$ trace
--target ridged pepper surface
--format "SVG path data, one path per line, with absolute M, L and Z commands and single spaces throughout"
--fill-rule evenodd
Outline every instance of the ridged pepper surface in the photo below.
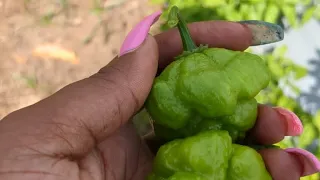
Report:
M 183 44 L 184 52 L 163 70 L 160 75 L 155 78 L 153 86 L 145 104 L 145 108 L 153 120 L 156 138 L 164 139 L 166 143 L 157 151 L 152 172 L 148 178 L 150 180 L 248 180 L 271 180 L 272 178 L 268 171 L 260 154 L 254 149 L 248 146 L 237 144 L 255 124 L 257 117 L 258 106 L 255 96 L 263 89 L 267 87 L 271 78 L 268 68 L 263 59 L 256 55 L 246 52 L 229 50 L 221 48 L 210 48 L 206 46 L 196 46 L 192 40 L 185 23 L 179 14 L 177 7 L 172 7 L 169 16 L 169 24 L 178 26 Z
M 186 137 L 208 129 L 223 130 L 227 130 L 234 141 L 244 136 L 245 132 L 254 126 L 257 115 L 257 103 L 254 97 L 263 89 L 268 85 L 271 78 L 268 68 L 263 59 L 257 55 L 246 52 L 236 51 L 220 48 L 210 48 L 203 46 L 197 47 L 193 42 L 186 25 L 179 13 L 178 7 L 173 7 L 170 12 L 168 24 L 171 26 L 177 26 L 179 30 L 185 51 L 170 64 L 164 70 L 155 80 L 153 86 L 145 104 L 146 109 L 154 121 L 156 135 L 169 140 L 177 138 Z
M 272 180 L 272 178 L 266 169 L 263 160 L 258 152 L 250 147 L 232 144 L 232 140 L 227 131 L 205 131 L 193 136 L 182 139 L 174 140 L 162 146 L 159 150 L 155 159 L 152 173 L 148 178 L 148 180 Z
M 254 126 L 257 115 L 257 102 L 254 97 L 264 88 L 268 85 L 270 78 L 268 69 L 264 62 L 259 56 L 245 52 L 235 51 L 219 48 L 213 48 L 201 47 L 192 53 L 186 53 L 178 58 L 173 62 L 155 79 L 153 87 L 149 96 L 146 102 L 146 109 L 154 121 L 155 129 L 157 136 L 171 139 L 190 136 L 204 130 L 212 129 L 219 130 L 228 130 L 234 140 L 243 136 L 246 131 Z

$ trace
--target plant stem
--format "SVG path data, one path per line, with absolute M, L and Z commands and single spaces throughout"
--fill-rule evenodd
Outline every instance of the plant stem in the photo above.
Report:
M 183 49 L 186 51 L 190 51 L 190 52 L 197 48 L 197 47 L 193 41 L 190 34 L 186 23 L 179 13 L 179 10 L 177 6 L 173 6 L 170 11 L 169 16 L 168 24 L 172 27 L 173 26 L 177 26 L 182 40 L 183 45 Z

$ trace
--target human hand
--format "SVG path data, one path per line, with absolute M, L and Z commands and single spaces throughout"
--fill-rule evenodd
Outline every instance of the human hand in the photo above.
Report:
M 67 180 L 144 179 L 152 167 L 153 155 L 146 144 L 136 132 L 130 119 L 143 105 L 151 88 L 153 80 L 157 73 L 169 64 L 173 57 L 181 53 L 182 49 L 179 33 L 176 28 L 155 36 L 148 35 L 149 28 L 159 18 L 159 11 L 145 19 L 128 35 L 120 52 L 120 57 L 116 57 L 96 74 L 86 79 L 70 84 L 53 95 L 35 104 L 12 113 L 0 121 L 0 179 L 5 180 L 25 179 Z M 238 23 L 221 21 L 192 23 L 189 27 L 191 34 L 197 44 L 207 44 L 212 47 L 218 47 L 242 51 L 252 45 L 259 44 L 255 25 L 242 25 Z M 320 163 L 312 154 L 300 149 L 290 149 L 284 150 L 268 149 L 260 151 L 268 169 L 275 180 L 298 180 L 302 176 L 320 172 Z M 301 134 L 303 129 L 300 120 L 293 113 L 283 109 L 260 105 L 257 123 L 249 135 L 253 140 L 262 144 L 272 144 L 280 141 L 286 136 L 296 136 Z

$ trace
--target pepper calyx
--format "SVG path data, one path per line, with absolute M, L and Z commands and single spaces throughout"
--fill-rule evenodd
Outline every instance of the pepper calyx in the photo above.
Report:
M 175 57 L 175 59 L 178 59 L 189 55 L 195 53 L 200 53 L 205 50 L 209 48 L 209 46 L 207 45 L 200 44 L 200 46 L 195 48 L 196 49 L 189 50 L 191 51 L 186 51 L 184 50 L 180 55 Z

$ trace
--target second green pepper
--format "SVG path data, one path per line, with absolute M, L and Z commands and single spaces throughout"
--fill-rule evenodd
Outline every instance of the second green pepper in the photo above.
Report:
M 155 159 L 152 173 L 149 177 L 149 180 L 218 180 L 273 180 L 266 168 L 263 160 L 259 153 L 250 147 L 233 144 L 228 132 L 226 131 L 205 131 L 194 136 L 183 139 L 174 140 L 160 147 Z

